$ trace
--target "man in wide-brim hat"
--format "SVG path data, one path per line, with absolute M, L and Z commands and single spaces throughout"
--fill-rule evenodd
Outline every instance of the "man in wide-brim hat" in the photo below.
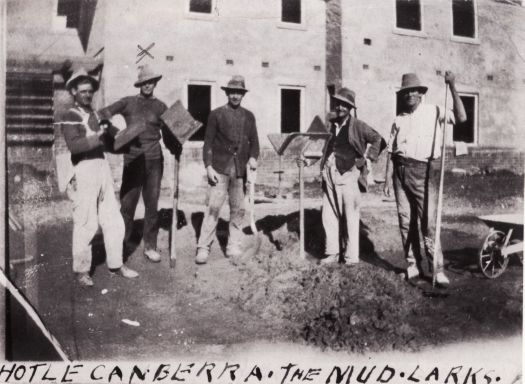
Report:
M 422 98 L 428 89 L 414 72 L 403 75 L 398 95 L 403 105 L 402 112 L 396 117 L 392 126 L 388 147 L 389 156 L 387 160 L 384 193 L 389 198 L 393 187 L 396 199 L 400 229 L 405 256 L 408 264 L 406 275 L 407 279 L 417 278 L 421 273 L 421 264 L 418 221 L 424 238 L 425 253 L 429 260 L 436 258 L 437 271 L 434 271 L 437 285 L 446 286 L 450 283 L 444 272 L 443 255 L 439 239 L 435 239 L 436 209 L 438 183 L 436 170 L 439 171 L 440 164 L 443 124 L 466 121 L 466 114 L 461 100 L 456 89 L 454 73 L 447 71 L 445 75 L 445 82 L 451 90 L 453 105 L 453 112 L 448 113 L 446 122 L 444 107 L 423 103 Z M 434 241 L 437 242 L 434 255 Z
M 166 136 L 160 133 L 166 127 L 160 118 L 167 108 L 166 104 L 154 96 L 154 90 L 162 76 L 146 65 L 139 68 L 138 77 L 134 84 L 139 90 L 139 94 L 122 98 L 100 111 L 101 116 L 108 119 L 117 114 L 123 115 L 127 127 L 134 132 L 140 132 L 137 136 L 133 135 L 133 139 L 122 149 L 124 153 L 124 166 L 120 193 L 121 211 L 125 224 L 124 250 L 126 254 L 130 254 L 135 246 L 131 242 L 135 212 L 141 193 L 144 201 L 145 210 L 143 236 L 144 244 L 144 255 L 150 262 L 160 262 L 161 258 L 157 248 L 157 240 L 159 228 L 158 221 L 158 206 L 163 168 L 163 156 L 160 143 L 161 135 L 166 142 Z
M 196 263 L 203 264 L 207 262 L 211 246 L 214 240 L 220 211 L 225 199 L 229 197 L 230 212 L 229 235 L 226 256 L 240 255 L 241 251 L 242 232 L 241 227 L 244 214 L 244 180 L 247 168 L 256 169 L 259 152 L 258 136 L 254 114 L 242 107 L 241 102 L 247 91 L 244 77 L 237 75 L 232 77 L 226 86 L 221 87 L 225 92 L 229 103 L 212 111 L 209 116 L 206 128 L 203 150 L 203 157 L 209 185 L 209 202 L 202 225 L 197 246 Z
M 359 262 L 359 229 L 361 192 L 367 191 L 367 160 L 376 161 L 385 144 L 383 138 L 372 128 L 363 121 L 351 115 L 351 111 L 356 109 L 355 92 L 347 88 L 343 88 L 331 97 L 335 104 L 335 117 L 330 123 L 330 130 L 332 134 L 322 164 L 323 191 L 322 220 L 326 236 L 325 253 L 326 257 L 321 261 L 322 265 L 326 263 L 342 262 L 349 264 L 355 264 Z M 346 232 L 343 233 L 344 221 L 346 217 Z
M 115 132 L 111 132 L 110 127 L 104 128 L 97 113 L 92 110 L 92 101 L 94 93 L 99 88 L 99 82 L 82 68 L 74 73 L 66 83 L 66 87 L 74 97 L 75 105 L 65 113 L 61 125 L 67 147 L 71 153 L 72 171 L 67 181 L 66 192 L 73 201 L 73 215 L 72 266 L 80 284 L 86 286 L 94 286 L 90 273 L 92 257 L 91 244 L 100 224 L 103 233 L 108 267 L 111 271 L 127 278 L 133 278 L 139 275 L 123 264 L 122 242 L 124 235 L 124 224 L 114 192 L 112 174 L 104 152 L 112 149 L 112 137 Z

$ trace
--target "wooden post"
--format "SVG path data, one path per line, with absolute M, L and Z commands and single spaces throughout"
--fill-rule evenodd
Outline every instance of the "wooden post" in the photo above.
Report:
M 5 140 L 6 134 L 5 128 L 6 94 L 6 73 L 7 69 L 6 62 L 6 24 L 7 20 L 6 13 L 6 0 L 0 0 L 0 91 L 0 112 L 0 147 L 0 216 L 0 268 L 7 272 L 6 255 L 6 224 L 7 220 L 6 193 L 6 144 Z M 2 287 L 0 290 L 0 309 L 1 313 L 0 318 L 0 361 L 4 361 L 6 358 L 7 347 L 6 342 L 6 322 L 7 318 L 6 305 L 6 290 Z
M 303 259 L 305 258 L 305 250 L 304 227 L 304 161 L 305 159 L 303 154 L 301 153 L 299 165 L 299 185 L 300 189 L 299 204 L 300 221 L 299 225 L 300 239 L 300 258 Z
M 438 249 L 440 249 L 442 255 L 441 243 L 440 241 L 441 225 L 442 217 L 443 195 L 444 180 L 445 160 L 445 143 L 446 137 L 447 115 L 447 104 L 448 88 L 448 84 L 446 84 L 445 89 L 444 121 L 442 137 L 441 152 L 441 160 L 440 181 L 439 186 L 437 207 L 436 218 L 436 223 L 434 244 L 433 255 L 433 275 L 432 284 L 434 288 L 436 284 L 436 271 L 438 263 L 438 259 L 436 255 Z
M 173 199 L 172 203 L 172 207 L 173 211 L 170 235 L 170 268 L 175 268 L 176 262 L 176 237 L 178 221 L 178 209 L 179 187 L 179 171 L 181 154 L 176 154 L 173 156 L 174 162 L 173 166 L 174 174 Z

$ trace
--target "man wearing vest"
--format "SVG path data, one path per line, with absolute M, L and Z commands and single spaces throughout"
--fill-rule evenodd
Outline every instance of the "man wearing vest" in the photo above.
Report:
M 196 264 L 203 264 L 207 262 L 211 245 L 213 242 L 221 208 L 226 198 L 229 197 L 230 212 L 229 235 L 226 257 L 240 254 L 241 228 L 244 211 L 243 205 L 244 197 L 244 179 L 246 175 L 246 168 L 256 169 L 259 152 L 259 144 L 255 118 L 253 113 L 242 107 L 241 102 L 246 92 L 244 77 L 236 75 L 232 77 L 227 86 L 221 87 L 226 93 L 228 100 L 227 104 L 212 111 L 209 116 L 205 136 L 203 150 L 203 158 L 207 173 L 208 182 L 210 186 L 208 206 L 203 221 L 197 247 Z
M 356 108 L 354 92 L 346 88 L 342 88 L 339 92 L 332 97 L 336 106 L 336 118 L 332 121 L 331 128 L 332 137 L 328 144 L 322 171 L 323 185 L 322 219 L 326 237 L 326 246 L 325 251 L 326 257 L 320 263 L 343 262 L 349 264 L 355 264 L 359 262 L 359 231 L 361 191 L 365 192 L 367 188 L 366 177 L 368 173 L 367 160 L 375 161 L 385 146 L 385 142 L 377 132 L 364 122 L 351 115 L 351 110 Z M 346 233 L 343 232 L 343 218 L 346 218 Z M 344 255 L 340 255 L 341 249 L 345 249 Z
M 403 74 L 401 87 L 398 93 L 404 109 L 394 120 L 388 145 L 389 158 L 387 160 L 384 194 L 389 197 L 393 188 L 396 199 L 401 236 L 404 252 L 408 265 L 406 276 L 409 280 L 420 276 L 420 250 L 418 220 L 423 235 L 425 252 L 429 262 L 435 256 L 437 268 L 435 272 L 437 285 L 446 286 L 450 283 L 444 272 L 443 255 L 439 239 L 434 239 L 435 235 L 438 177 L 440 168 L 441 144 L 445 112 L 443 107 L 423 103 L 422 98 L 429 88 L 423 85 L 415 73 Z M 466 121 L 466 115 L 463 104 L 455 86 L 455 76 L 447 71 L 445 75 L 445 83 L 449 86 L 453 101 L 453 113 L 447 113 L 447 123 L 452 124 Z M 434 240 L 436 243 L 436 254 L 434 255 Z
M 61 124 L 66 144 L 71 154 L 73 169 L 67 184 L 67 193 L 73 202 L 73 235 L 72 248 L 73 270 L 78 276 L 79 284 L 86 286 L 93 286 L 94 284 L 89 273 L 91 266 L 91 243 L 100 225 L 103 233 L 108 267 L 112 272 L 127 278 L 137 277 L 138 273 L 123 265 L 122 247 L 124 234 L 124 224 L 114 192 L 113 181 L 109 165 L 104 155 L 104 151 L 112 147 L 112 140 L 115 128 L 106 126 L 102 129 L 98 116 L 93 110 L 91 105 L 93 97 L 99 86 L 98 81 L 87 74 L 86 70 L 80 69 L 66 82 L 66 87 L 74 97 L 75 105 L 67 111 Z
M 154 90 L 162 75 L 156 73 L 148 66 L 142 66 L 139 71 L 137 80 L 133 85 L 139 89 L 139 94 L 123 98 L 101 110 L 100 113 L 104 118 L 108 119 L 117 114 L 123 115 L 127 128 L 132 127 L 142 132 L 124 148 L 124 166 L 120 191 L 121 211 L 125 225 L 124 249 L 127 255 L 132 251 L 131 241 L 135 212 L 141 192 L 145 206 L 143 235 L 144 245 L 144 255 L 150 262 L 161 262 L 161 257 L 157 251 L 158 223 L 158 201 L 160 196 L 161 182 L 163 171 L 163 157 L 160 142 L 163 123 L 160 117 L 166 111 L 167 106 L 153 95 Z

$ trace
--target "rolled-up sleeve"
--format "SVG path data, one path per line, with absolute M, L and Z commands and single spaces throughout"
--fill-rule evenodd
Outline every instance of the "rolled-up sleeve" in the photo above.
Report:
M 389 153 L 393 153 L 393 149 L 394 141 L 395 141 L 398 130 L 396 125 L 395 122 L 392 125 L 388 141 L 387 146 L 387 150 Z

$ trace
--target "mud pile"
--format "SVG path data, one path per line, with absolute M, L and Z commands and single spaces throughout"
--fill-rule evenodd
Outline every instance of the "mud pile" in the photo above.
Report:
M 316 259 L 310 255 L 304 260 L 299 259 L 299 246 L 296 233 L 292 232 L 287 243 L 281 251 L 276 250 L 274 245 L 265 238 L 258 253 L 254 255 L 245 255 L 235 260 L 241 271 L 240 290 L 236 301 L 242 308 L 271 321 L 283 329 L 292 340 L 300 338 L 311 344 L 325 347 L 355 351 L 398 349 L 404 350 L 416 348 L 412 341 L 418 338 L 418 330 L 407 323 L 406 319 L 417 314 L 418 309 L 427 304 L 423 300 L 420 293 L 407 285 L 399 275 L 363 262 L 358 265 L 350 266 L 338 264 L 318 265 Z

